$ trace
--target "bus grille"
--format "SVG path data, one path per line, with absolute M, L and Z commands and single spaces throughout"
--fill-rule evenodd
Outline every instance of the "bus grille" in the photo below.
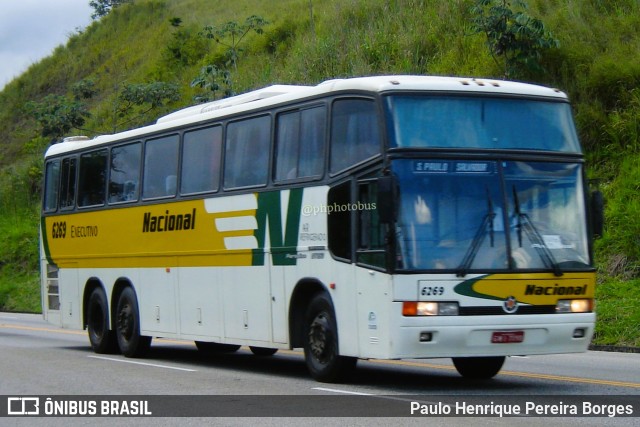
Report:
M 459 315 L 464 316 L 475 316 L 498 315 L 524 315 L 547 314 L 553 314 L 557 311 L 555 305 L 540 305 L 538 306 L 519 306 L 515 313 L 507 313 L 500 306 L 484 307 L 480 306 L 470 307 L 459 307 Z

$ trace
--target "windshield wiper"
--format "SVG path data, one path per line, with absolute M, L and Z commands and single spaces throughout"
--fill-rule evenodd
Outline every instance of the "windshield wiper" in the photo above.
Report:
M 522 233 L 523 229 L 529 239 L 547 268 L 551 268 L 553 271 L 555 276 L 561 276 L 564 274 L 552 253 L 547 246 L 539 232 L 526 213 L 521 212 L 519 200 L 515 184 L 512 188 L 515 207 L 515 214 L 517 221 L 516 227 L 519 247 L 522 247 Z
M 488 227 L 490 238 L 490 244 L 492 248 L 494 245 L 494 219 L 496 215 L 493 210 L 493 206 L 488 187 L 487 189 L 487 208 L 488 212 L 484 215 L 483 220 L 474 237 L 461 263 L 456 270 L 457 277 L 464 277 L 467 273 L 487 233 L 486 232 Z

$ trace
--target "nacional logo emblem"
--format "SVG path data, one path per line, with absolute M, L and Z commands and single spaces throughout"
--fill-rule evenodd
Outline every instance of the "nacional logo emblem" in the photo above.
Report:
M 506 313 L 511 314 L 515 313 L 518 309 L 518 303 L 516 298 L 512 296 L 509 296 L 503 303 L 503 309 Z

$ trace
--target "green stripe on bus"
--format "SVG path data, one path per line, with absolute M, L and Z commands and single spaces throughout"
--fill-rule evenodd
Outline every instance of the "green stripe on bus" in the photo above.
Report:
M 257 227 L 254 234 L 258 244 L 258 248 L 253 250 L 252 265 L 265 265 L 264 252 L 266 240 L 266 233 L 269 233 L 270 248 L 272 248 L 272 265 L 295 265 L 301 212 L 303 188 L 289 190 L 289 198 L 287 207 L 285 228 L 283 233 L 282 226 L 281 191 L 258 193 L 258 203 L 256 215 Z

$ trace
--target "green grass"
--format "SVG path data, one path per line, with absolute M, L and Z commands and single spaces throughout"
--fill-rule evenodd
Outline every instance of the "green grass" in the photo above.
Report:
M 0 310 L 27 312 L 40 312 L 40 289 L 38 259 L 39 250 L 38 241 L 38 219 L 35 209 L 21 209 L 14 205 L 15 209 L 9 209 L 5 203 L 5 209 L 1 210 L 0 221 Z
M 5 273 L 3 270 L 0 274 L 0 310 L 14 312 L 41 313 L 40 282 L 40 278 L 38 272 L 20 273 Z
M 640 279 L 624 281 L 614 279 L 610 279 L 596 286 L 596 305 L 597 321 L 595 335 L 592 342 L 597 345 L 640 347 L 640 336 L 637 329 L 640 324 Z

